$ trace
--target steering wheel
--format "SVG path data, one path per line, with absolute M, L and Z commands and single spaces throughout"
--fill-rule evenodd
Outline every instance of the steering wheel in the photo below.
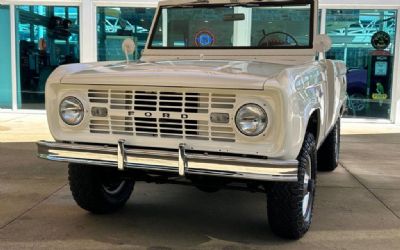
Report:
M 295 37 L 290 34 L 285 32 L 279 31 L 268 33 L 266 34 L 264 29 L 263 32 L 263 38 L 259 41 L 258 46 L 259 47 L 268 47 L 279 46 L 292 45 L 292 43 L 295 43 L 295 47 L 299 45 L 297 39 L 296 41 Z M 284 38 L 279 38 L 279 34 L 284 36 Z

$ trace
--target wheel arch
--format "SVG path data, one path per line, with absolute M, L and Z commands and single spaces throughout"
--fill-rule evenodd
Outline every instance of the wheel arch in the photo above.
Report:
M 302 146 L 306 137 L 307 133 L 311 133 L 315 139 L 318 148 L 321 137 L 323 133 L 323 114 L 321 114 L 321 110 L 319 106 L 315 106 L 304 113 L 304 114 L 308 114 L 303 116 L 300 125 L 300 129 L 297 135 L 299 137 L 296 144 L 292 144 L 292 150 L 290 156 L 291 158 L 296 157 L 299 155 Z
M 314 137 L 316 141 L 317 141 L 320 135 L 321 128 L 321 122 L 320 109 L 313 109 L 311 113 L 308 120 L 306 129 L 306 133 L 308 132 L 312 134 L 313 134 Z

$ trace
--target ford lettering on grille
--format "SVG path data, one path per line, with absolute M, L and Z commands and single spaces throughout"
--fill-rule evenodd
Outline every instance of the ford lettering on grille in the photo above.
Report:
M 91 108 L 108 108 L 107 116 L 103 117 L 93 116 L 97 113 L 93 111 L 90 121 L 90 133 L 129 135 L 192 140 L 207 140 L 229 142 L 235 142 L 235 134 L 233 128 L 233 122 L 221 123 L 215 122 L 211 117 L 213 113 L 225 113 L 233 117 L 234 108 L 236 101 L 236 96 L 228 94 L 217 94 L 205 92 L 172 92 L 154 91 L 91 89 L 87 92 Z

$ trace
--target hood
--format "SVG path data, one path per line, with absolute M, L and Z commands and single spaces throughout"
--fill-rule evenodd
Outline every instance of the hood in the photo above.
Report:
M 130 63 L 126 65 L 126 62 L 79 64 L 71 65 L 67 73 L 61 78 L 61 83 L 70 84 L 92 84 L 101 85 L 106 84 L 148 86 L 168 87 L 207 88 L 238 89 L 263 90 L 265 81 L 275 76 L 284 69 L 288 67 L 287 65 L 260 62 L 238 61 L 189 60 L 182 60 L 180 61 L 144 62 Z

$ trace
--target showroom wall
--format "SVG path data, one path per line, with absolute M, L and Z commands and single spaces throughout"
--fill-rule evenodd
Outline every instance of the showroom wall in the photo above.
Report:
M 322 9 L 321 18 L 321 32 L 329 35 L 334 43 L 331 51 L 326 54 L 328 58 L 345 60 L 349 68 L 348 75 L 348 83 L 349 108 L 348 117 L 361 118 L 389 119 L 396 124 L 400 124 L 400 83 L 398 70 L 400 57 L 398 52 L 400 48 L 399 19 L 399 10 L 400 2 L 396 0 L 379 1 L 375 0 L 348 0 L 344 1 L 332 0 L 321 0 L 320 9 Z M 390 42 L 383 48 L 374 48 L 372 41 L 384 36 L 388 36 Z
M 347 91 L 349 99 L 348 104 L 349 112 L 347 115 L 353 117 L 364 117 L 389 119 L 391 110 L 392 85 L 396 33 L 397 13 L 396 9 L 345 9 L 330 9 L 326 11 L 326 18 L 325 33 L 331 37 L 333 43 L 333 47 L 327 54 L 327 58 L 331 59 L 342 60 L 346 62 L 348 69 L 347 77 L 348 85 Z M 379 39 L 387 35 L 388 41 L 384 47 L 378 47 L 370 41 Z
M 0 63 L 1 70 L 7 73 L 7 66 L 9 74 L 0 74 L 0 109 L 23 110 L 44 112 L 44 92 L 47 79 L 54 69 L 60 65 L 71 63 L 113 60 L 121 60 L 125 58 L 121 50 L 121 42 L 128 37 L 133 38 L 138 45 L 136 53 L 130 56 L 132 60 L 138 59 L 145 44 L 154 14 L 157 1 L 121 1 L 71 0 L 58 1 L 40 0 L 32 1 L 16 0 L 0 1 L 0 19 L 5 21 L 0 23 L 1 32 L 11 37 L 0 41 L 0 48 L 9 49 L 4 51 L 8 57 L 2 57 Z M 14 91 L 14 98 L 10 97 Z
M 43 94 L 45 80 L 54 68 L 61 64 L 75 62 L 86 62 L 124 59 L 120 47 L 121 41 L 127 37 L 133 38 L 138 43 L 138 49 L 130 58 L 134 60 L 138 59 L 144 46 L 155 10 L 157 0 L 45 0 L 5 0 L 1 2 L 9 12 L 9 22 L 1 22 L 2 30 L 9 26 L 11 60 L 4 64 L 5 57 L 2 65 L 11 69 L 11 76 L 1 75 L 12 81 L 0 81 L 0 89 L 7 89 L 0 94 L 0 108 L 15 110 L 43 110 Z M 329 35 L 333 41 L 333 49 L 327 54 L 327 58 L 345 60 L 349 67 L 348 77 L 349 111 L 347 116 L 352 118 L 389 120 L 400 124 L 400 92 L 397 68 L 399 64 L 399 34 L 398 30 L 400 2 L 396 0 L 348 0 L 344 1 L 332 0 L 320 0 L 321 32 Z M 54 35 L 54 30 L 43 25 L 53 16 L 71 21 L 69 33 L 65 36 Z M 388 36 L 389 42 L 385 48 L 376 49 L 371 42 L 374 37 Z M 0 15 L 4 19 L 8 16 Z M 12 95 L 16 96 L 11 100 Z
M 0 58 L 0 108 L 12 108 L 12 88 L 11 71 L 12 73 L 11 66 L 11 39 L 10 34 L 11 36 L 10 29 L 10 11 L 9 6 L 0 6 L 0 30 L 2 35 L 2 39 L 0 39 L 0 51 L 4 54 Z
M 23 109 L 44 109 L 44 92 L 47 79 L 54 69 L 63 64 L 76 63 L 80 62 L 79 37 L 79 6 L 57 6 L 35 5 L 19 5 L 15 7 L 16 34 L 17 76 L 17 84 L 18 108 Z

